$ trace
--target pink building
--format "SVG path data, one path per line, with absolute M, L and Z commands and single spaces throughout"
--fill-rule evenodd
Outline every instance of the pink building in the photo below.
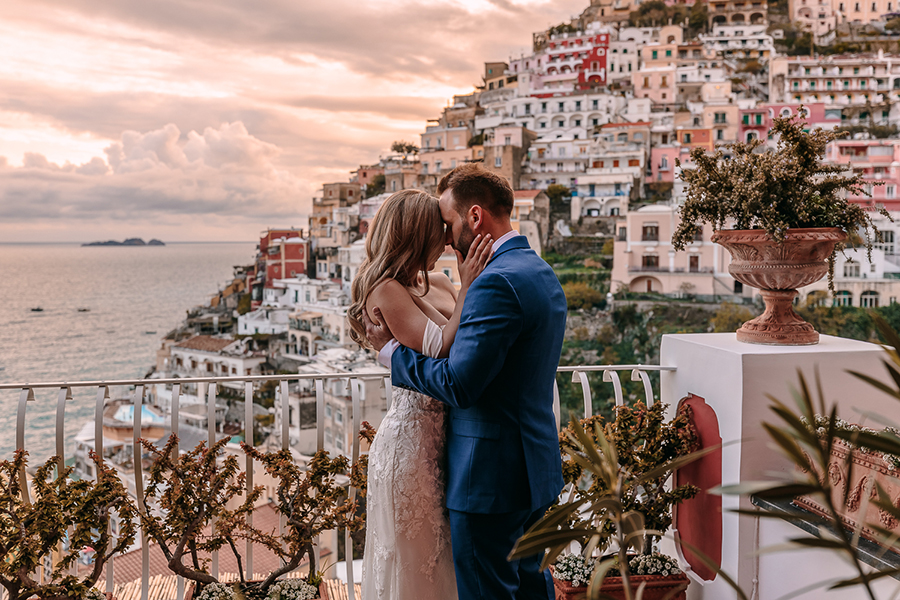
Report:
M 679 154 L 679 147 L 665 145 L 667 146 L 656 146 L 651 149 L 651 182 L 674 182 L 675 178 L 675 161 Z
M 767 135 L 775 117 L 789 117 L 799 113 L 801 103 L 766 103 L 753 108 L 740 110 L 741 122 L 739 137 L 740 141 L 746 142 L 755 139 L 767 140 Z M 841 108 L 826 108 L 825 103 L 803 104 L 804 118 L 811 128 L 831 129 L 841 125 Z
M 849 197 L 853 201 L 872 207 L 883 207 L 890 211 L 900 210 L 900 200 L 897 196 L 897 192 L 900 187 L 900 140 L 892 139 L 882 140 L 841 140 L 830 143 L 826 153 L 826 162 L 850 164 L 856 170 L 863 173 L 867 190 L 872 197 L 862 195 Z M 883 182 L 883 185 L 874 185 L 878 182 Z

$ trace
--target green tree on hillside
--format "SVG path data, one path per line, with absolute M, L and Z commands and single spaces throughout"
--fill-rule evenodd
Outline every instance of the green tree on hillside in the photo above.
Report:
M 551 206 L 558 206 L 571 197 L 572 193 L 569 187 L 559 184 L 550 184 L 544 192 L 549 196 Z

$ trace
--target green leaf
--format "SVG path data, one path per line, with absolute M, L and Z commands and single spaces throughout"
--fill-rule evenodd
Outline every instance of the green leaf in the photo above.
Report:
M 792 458 L 796 465 L 808 471 L 813 470 L 809 460 L 794 439 L 782 430 L 763 422 L 763 426 L 767 431 L 774 441 L 788 457 Z
M 792 543 L 807 547 L 828 549 L 835 550 L 847 550 L 849 546 L 845 543 L 837 540 L 825 539 L 813 537 L 804 537 L 802 538 L 793 538 L 789 540 Z
M 641 485 L 647 482 L 651 482 L 664 476 L 705 456 L 722 448 L 724 446 L 719 444 L 678 457 L 656 468 L 646 472 L 641 477 L 635 478 L 634 485 Z
M 812 523 L 825 524 L 830 523 L 830 520 L 818 516 L 811 513 L 801 514 L 782 512 L 767 511 L 758 509 L 732 509 L 727 512 L 757 518 L 766 518 L 779 519 L 787 521 L 808 522 Z
M 867 583 L 887 577 L 891 577 L 900 574 L 900 568 L 891 568 L 870 573 L 849 579 L 842 580 L 832 585 L 829 589 L 839 589 Z
M 590 582 L 587 591 L 587 597 L 591 599 L 606 599 L 617 600 L 611 596 L 601 593 L 602 584 L 608 572 L 616 563 L 615 558 L 609 558 L 596 565 Z
M 890 396 L 900 399 L 900 390 L 893 388 L 870 376 L 853 370 L 848 370 L 847 372 L 852 375 Z M 900 385 L 899 381 L 897 385 Z
M 551 531 L 539 531 L 527 534 L 518 540 L 509 556 L 509 560 L 518 559 L 536 554 L 550 548 L 558 546 L 559 544 L 582 540 L 596 534 L 595 530 L 589 529 L 578 528 L 574 529 Z

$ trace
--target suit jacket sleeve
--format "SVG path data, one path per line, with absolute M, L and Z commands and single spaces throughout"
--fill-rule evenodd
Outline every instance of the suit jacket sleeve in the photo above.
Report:
M 434 360 L 401 345 L 392 355 L 392 381 L 423 393 L 453 407 L 466 408 L 474 405 L 503 366 L 510 348 L 523 329 L 523 310 L 514 289 L 507 279 L 499 273 L 483 272 L 473 283 L 467 293 L 459 327 L 448 358 Z

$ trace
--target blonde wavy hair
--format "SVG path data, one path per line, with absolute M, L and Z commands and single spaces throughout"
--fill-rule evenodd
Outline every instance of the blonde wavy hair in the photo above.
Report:
M 425 274 L 425 295 L 430 289 L 427 273 L 431 264 L 439 258 L 445 245 L 444 228 L 438 201 L 435 197 L 421 190 L 403 190 L 392 195 L 385 201 L 376 214 L 368 231 L 366 242 L 366 256 L 351 286 L 352 302 L 348 310 L 351 338 L 363 347 L 370 347 L 362 320 L 368 297 L 375 288 L 387 279 L 394 279 L 407 288 L 416 284 L 417 276 L 421 273 Z

